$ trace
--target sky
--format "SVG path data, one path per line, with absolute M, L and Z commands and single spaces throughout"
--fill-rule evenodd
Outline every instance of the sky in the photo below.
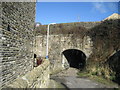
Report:
M 96 21 L 100 21 L 104 19 L 114 13 L 119 13 L 120 15 L 120 12 L 118 12 L 118 4 L 120 4 L 120 3 L 116 2 L 37 2 L 36 5 L 36 18 L 35 22 L 38 22 L 42 24 L 43 25 L 53 23 L 63 23 L 80 22 L 87 22 Z

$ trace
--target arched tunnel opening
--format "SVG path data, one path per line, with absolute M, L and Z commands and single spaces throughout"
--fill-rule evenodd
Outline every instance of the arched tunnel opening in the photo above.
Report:
M 67 60 L 69 64 L 69 66 L 74 68 L 81 69 L 81 70 L 85 68 L 86 64 L 86 56 L 82 51 L 75 49 L 68 49 L 64 51 L 63 50 L 63 54 Z

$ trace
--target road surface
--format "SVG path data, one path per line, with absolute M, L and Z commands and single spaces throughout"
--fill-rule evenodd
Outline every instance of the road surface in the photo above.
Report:
M 71 90 L 73 88 L 82 88 L 82 90 L 84 90 L 84 88 L 92 88 L 92 90 L 93 90 L 94 87 L 94 90 L 96 90 L 96 88 L 102 88 L 102 90 L 104 89 L 103 88 L 105 89 L 104 90 L 108 90 L 106 89 L 105 88 L 109 88 L 109 89 L 110 90 L 110 88 L 113 88 L 112 86 L 107 86 L 103 84 L 93 81 L 87 78 L 77 78 L 77 74 L 75 74 L 79 71 L 77 69 L 73 68 L 68 68 L 70 69 L 61 72 L 55 75 L 53 75 L 50 77 L 54 80 L 59 82 L 69 89 Z

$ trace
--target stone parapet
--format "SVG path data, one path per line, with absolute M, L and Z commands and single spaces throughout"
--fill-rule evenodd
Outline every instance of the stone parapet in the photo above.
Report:
M 50 75 L 49 68 L 50 64 L 48 60 L 44 60 L 44 62 L 40 65 L 39 66 L 34 68 L 34 69 L 27 73 L 23 76 L 18 78 L 12 83 L 6 86 L 8 88 L 47 88 L 47 87 L 49 83 L 49 73 Z

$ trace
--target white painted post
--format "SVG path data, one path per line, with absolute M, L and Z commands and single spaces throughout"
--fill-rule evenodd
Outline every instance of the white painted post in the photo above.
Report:
M 49 37 L 49 28 L 50 24 L 49 23 L 47 30 L 47 39 L 46 52 L 46 59 L 48 59 L 48 49 Z

